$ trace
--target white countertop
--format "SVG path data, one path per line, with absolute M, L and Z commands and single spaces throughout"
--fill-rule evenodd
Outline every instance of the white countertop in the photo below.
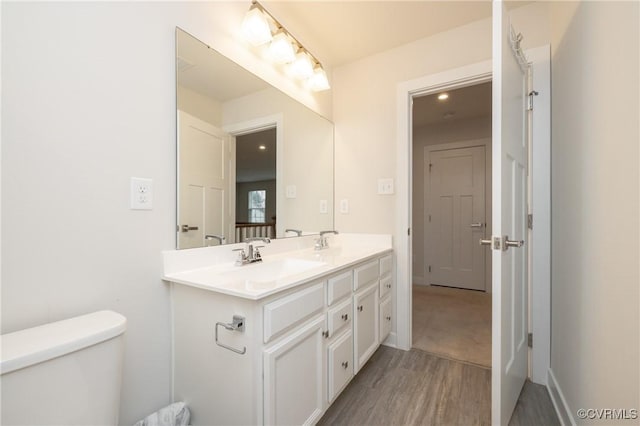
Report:
M 359 234 L 342 234 L 329 237 L 330 248 L 315 251 L 312 247 L 317 236 L 309 236 L 272 240 L 272 243 L 261 249 L 263 261 L 242 266 L 234 266 L 236 254 L 232 249 L 245 247 L 245 243 L 186 250 L 176 250 L 163 252 L 164 262 L 163 280 L 248 299 L 257 300 L 308 282 L 383 254 L 392 251 L 391 236 L 387 235 Z

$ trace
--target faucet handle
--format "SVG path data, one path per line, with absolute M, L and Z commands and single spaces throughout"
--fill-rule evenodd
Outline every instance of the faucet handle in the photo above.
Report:
M 245 251 L 244 248 L 237 248 L 239 249 L 234 249 L 231 251 L 235 251 L 239 252 L 238 255 L 238 257 L 236 261 L 236 265 L 243 264 L 243 262 L 247 260 L 247 256 Z

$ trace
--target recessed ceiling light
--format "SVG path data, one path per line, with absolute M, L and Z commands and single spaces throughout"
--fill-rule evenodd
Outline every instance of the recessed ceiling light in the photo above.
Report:
M 449 98 L 449 95 L 446 93 L 442 93 L 438 95 L 438 100 L 445 100 Z
M 266 150 L 266 146 L 264 145 L 259 145 L 259 149 L 262 150 Z

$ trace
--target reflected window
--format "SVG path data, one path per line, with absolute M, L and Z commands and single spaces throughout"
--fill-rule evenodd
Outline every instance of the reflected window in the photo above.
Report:
M 265 223 L 266 199 L 266 190 L 254 190 L 248 192 L 248 218 L 250 223 Z

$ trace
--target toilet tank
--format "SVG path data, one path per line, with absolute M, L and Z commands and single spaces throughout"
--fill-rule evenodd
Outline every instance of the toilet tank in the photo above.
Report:
M 111 311 L 100 311 L 94 313 L 7 334 L 0 336 L 0 362 L 1 425 L 117 425 L 123 360 L 123 334 L 126 328 L 126 317 Z

